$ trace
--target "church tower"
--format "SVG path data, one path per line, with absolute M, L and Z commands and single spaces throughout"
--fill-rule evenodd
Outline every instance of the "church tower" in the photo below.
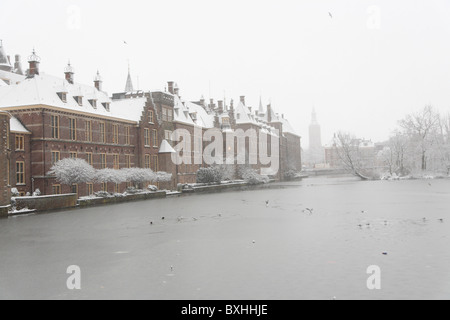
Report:
M 126 84 L 125 88 L 125 92 L 133 92 L 134 90 L 131 78 L 130 71 L 130 66 L 128 66 L 128 75 Z
M 309 127 L 309 158 L 311 163 L 314 164 L 323 163 L 324 159 L 322 142 L 321 137 L 321 128 L 317 120 L 317 115 L 315 109 L 313 107 L 311 118 L 311 123 Z

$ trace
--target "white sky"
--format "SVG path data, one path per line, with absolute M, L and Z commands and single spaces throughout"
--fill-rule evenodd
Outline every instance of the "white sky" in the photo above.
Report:
M 303 138 L 303 146 L 307 147 L 311 108 L 315 105 L 322 128 L 322 140 L 327 143 L 335 131 L 344 130 L 375 141 L 386 139 L 404 115 L 430 103 L 445 112 L 450 111 L 450 0 L 389 0 L 385 1 L 345 0 L 280 0 L 276 1 L 230 0 L 225 1 L 207 0 L 122 1 L 86 0 L 0 0 L 0 37 L 9 55 L 22 54 L 23 68 L 27 67 L 26 59 L 34 46 L 41 59 L 41 71 L 61 76 L 69 58 L 75 70 L 75 81 L 90 84 L 98 68 L 104 80 L 104 89 L 110 93 L 124 90 L 129 58 L 135 89 L 139 78 L 139 89 L 150 90 L 163 89 L 170 80 L 178 82 L 183 99 L 198 100 L 202 94 L 208 99 L 210 95 L 216 100 L 224 98 L 238 100 L 240 95 L 245 95 L 248 103 L 257 108 L 261 94 L 265 106 L 271 100 L 276 111 L 284 114 Z

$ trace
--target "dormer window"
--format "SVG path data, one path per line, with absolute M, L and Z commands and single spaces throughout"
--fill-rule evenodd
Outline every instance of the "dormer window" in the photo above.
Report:
M 102 104 L 105 109 L 105 110 L 109 112 L 110 110 L 110 103 L 106 102 L 102 103 Z
M 62 102 L 66 103 L 67 101 L 67 93 L 65 92 L 58 92 L 57 94 L 61 100 Z
M 82 106 L 83 104 L 83 97 L 81 96 L 74 96 L 75 101 L 77 102 L 79 106 Z
M 94 109 L 97 109 L 97 100 L 93 99 L 89 100 L 88 100 L 91 105 Z

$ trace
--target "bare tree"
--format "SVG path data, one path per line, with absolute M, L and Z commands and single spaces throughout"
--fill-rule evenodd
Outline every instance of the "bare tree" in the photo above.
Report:
M 430 104 L 420 111 L 406 116 L 403 120 L 399 121 L 400 127 L 404 129 L 406 134 L 407 134 L 420 153 L 421 170 L 424 171 L 427 169 L 427 160 L 428 152 L 436 141 L 435 138 L 439 131 L 440 127 L 440 115 Z
M 335 135 L 334 140 L 335 149 L 345 169 L 354 175 L 364 180 L 368 180 L 371 179 L 367 173 L 368 162 L 367 164 L 368 155 L 360 148 L 360 144 L 361 140 L 357 139 L 353 136 L 348 133 L 340 132 Z

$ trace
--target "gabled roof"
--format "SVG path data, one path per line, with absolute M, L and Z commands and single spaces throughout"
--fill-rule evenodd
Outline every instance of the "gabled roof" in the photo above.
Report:
M 108 117 L 130 121 L 139 121 L 141 117 L 146 98 L 128 99 L 112 101 L 105 92 L 99 91 L 93 86 L 76 83 L 71 84 L 64 79 L 42 73 L 31 78 L 25 79 L 17 84 L 0 87 L 0 109 L 26 106 L 43 105 L 60 108 L 70 111 L 81 112 L 99 116 Z M 63 92 L 67 95 L 65 103 L 58 94 Z M 83 97 L 81 106 L 74 98 L 78 96 Z M 96 107 L 94 107 L 88 100 L 96 100 Z M 109 104 L 109 111 L 107 107 Z
M 17 118 L 13 117 L 11 117 L 10 120 L 10 131 L 14 133 L 30 134 L 32 133 L 28 130 L 26 128 Z
M 174 121 L 185 124 L 191 125 L 195 125 L 195 124 L 189 113 L 189 108 L 187 108 L 177 95 L 173 95 L 174 97 Z

